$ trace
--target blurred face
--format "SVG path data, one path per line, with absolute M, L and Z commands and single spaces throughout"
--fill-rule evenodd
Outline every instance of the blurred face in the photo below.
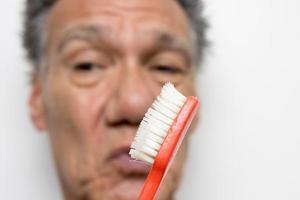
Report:
M 140 190 L 149 171 L 149 166 L 129 161 L 128 151 L 139 124 L 145 112 L 159 93 L 161 85 L 170 80 L 184 95 L 193 95 L 195 67 L 192 61 L 192 43 L 190 30 L 186 16 L 180 6 L 173 0 L 133 0 L 129 1 L 115 0 L 59 0 L 50 12 L 47 27 L 45 66 L 33 82 L 30 100 L 30 107 L 33 120 L 37 127 L 48 132 L 50 136 L 56 162 L 66 199 L 102 199 L 109 200 L 113 199 L 128 200 L 136 199 Z M 172 195 L 178 185 L 188 143 L 184 142 L 173 165 L 160 190 L 158 198 L 163 200 L 172 199 Z

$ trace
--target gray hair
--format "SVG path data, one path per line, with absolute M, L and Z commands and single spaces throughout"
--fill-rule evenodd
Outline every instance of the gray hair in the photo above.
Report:
M 44 26 L 47 16 L 50 10 L 53 6 L 57 0 L 26 0 L 25 16 L 23 38 L 23 45 L 26 51 L 27 57 L 32 63 L 34 67 L 34 70 L 38 70 L 43 56 L 45 39 Z M 182 7 L 189 19 L 189 21 L 195 36 L 195 42 L 196 46 L 195 51 L 197 65 L 202 60 L 204 49 L 207 44 L 205 34 L 207 26 L 206 21 L 203 16 L 203 4 L 201 0 L 177 0 Z

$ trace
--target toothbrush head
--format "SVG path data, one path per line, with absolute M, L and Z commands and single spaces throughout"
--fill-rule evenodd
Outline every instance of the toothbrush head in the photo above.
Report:
M 167 135 L 169 130 L 180 110 L 187 98 L 180 93 L 179 93 L 171 83 L 166 83 L 163 87 L 160 94 L 146 113 L 137 131 L 137 133 L 131 146 L 131 149 L 129 153 L 133 159 L 146 162 L 152 165 L 156 157 L 161 146 Z
M 153 166 L 148 176 L 145 184 L 139 198 L 141 200 L 152 200 L 154 197 L 171 163 L 174 158 L 179 147 L 196 112 L 198 105 L 198 101 L 194 96 L 186 97 L 176 90 L 173 84 L 167 82 L 163 87 L 160 94 L 148 110 L 139 126 L 137 133 L 131 146 L 131 149 L 129 153 L 134 160 L 145 162 Z

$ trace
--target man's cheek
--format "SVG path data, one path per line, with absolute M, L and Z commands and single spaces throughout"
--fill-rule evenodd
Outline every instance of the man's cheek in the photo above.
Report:
M 192 96 L 190 95 L 195 96 L 196 94 L 196 90 L 193 76 L 191 75 L 186 75 L 186 76 L 180 83 L 176 85 L 176 88 L 186 96 Z
M 81 116 L 77 116 L 78 110 L 76 104 L 76 102 L 74 102 L 75 98 L 72 100 L 68 94 L 67 96 L 67 91 L 65 96 L 59 92 L 54 90 L 50 90 L 47 95 L 47 97 L 45 100 L 45 111 L 47 122 L 47 127 L 49 127 L 49 131 L 50 133 L 61 134 L 66 134 L 66 132 L 70 132 L 71 130 L 69 129 L 74 129 L 74 125 L 78 123 L 75 121 L 79 121 L 81 120 L 75 118 L 77 118 Z

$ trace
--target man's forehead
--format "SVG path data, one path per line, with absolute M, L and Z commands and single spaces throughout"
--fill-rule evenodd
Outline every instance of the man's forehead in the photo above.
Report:
M 55 2 L 56 4 L 61 3 L 66 4 L 64 5 L 69 5 L 71 4 L 75 6 L 79 5 L 82 8 L 91 6 L 92 7 L 96 5 L 100 5 L 105 6 L 107 7 L 112 6 L 116 8 L 127 9 L 135 8 L 136 7 L 140 9 L 140 10 L 145 9 L 156 7 L 160 7 L 162 10 L 165 9 L 169 9 L 171 4 L 175 2 L 175 3 L 178 1 L 174 0 L 56 0 Z
M 109 23 L 118 21 L 119 23 L 132 20 L 132 21 L 137 22 L 145 20 L 149 20 L 166 22 L 170 24 L 175 27 L 177 26 L 181 26 L 181 28 L 187 28 L 188 21 L 186 16 L 182 9 L 175 0 L 59 0 L 56 4 L 52 10 L 50 15 L 50 19 L 54 20 L 56 24 L 66 22 L 73 22 L 85 18 L 98 18 L 98 20 L 103 19 Z
M 190 49 L 190 30 L 188 24 L 181 8 L 176 1 L 172 0 L 109 0 L 60 0 L 54 8 L 50 16 L 48 43 L 52 45 L 54 43 L 61 48 L 65 43 L 71 39 L 76 38 L 92 39 L 101 36 L 107 40 L 116 41 L 116 34 L 119 38 L 124 38 L 129 32 L 129 37 L 135 37 L 131 40 L 137 40 L 142 38 L 142 43 L 157 41 L 161 44 L 166 44 L 175 46 L 181 46 L 181 48 Z

